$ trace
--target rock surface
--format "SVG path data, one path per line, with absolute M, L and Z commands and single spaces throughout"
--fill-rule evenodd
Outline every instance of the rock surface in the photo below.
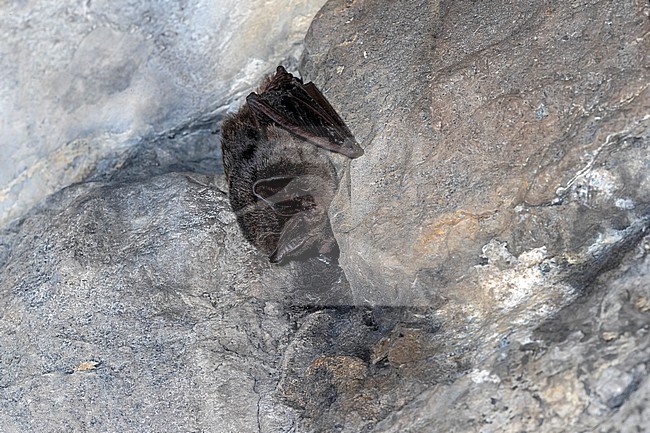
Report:
M 119 155 L 142 141 L 203 117 L 210 117 L 221 112 L 256 85 L 260 76 L 281 62 L 294 61 L 300 55 L 302 40 L 312 18 L 325 0 L 288 1 L 230 0 L 167 2 L 101 1 L 45 1 L 34 4 L 22 2 L 3 2 L 0 6 L 0 144 L 4 154 L 0 162 L 0 224 L 19 216 L 44 197 L 99 170 L 98 163 L 119 165 Z
M 374 2 L 338 2 L 331 2 L 319 13 L 306 39 L 303 73 L 329 91 L 328 95 L 362 138 L 375 129 L 376 137 L 365 149 L 365 156 L 351 163 L 349 190 L 342 190 L 332 213 L 339 219 L 333 223 L 346 259 L 342 264 L 358 298 L 374 304 L 425 305 L 438 295 L 475 303 L 486 296 L 477 292 L 479 275 L 471 269 L 481 263 L 481 249 L 493 239 L 506 243 L 514 256 L 544 248 L 549 257 L 577 260 L 649 213 L 650 195 L 648 145 L 650 81 L 647 41 L 649 4 L 641 1 L 573 3 L 503 2 L 485 4 L 469 1 L 449 2 L 416 2 L 380 7 Z M 376 26 L 376 22 L 391 22 L 391 26 Z
M 445 347 L 425 350 L 429 357 L 454 354 L 456 361 L 446 381 L 441 380 L 375 426 L 372 431 L 565 431 L 567 424 L 575 431 L 618 431 L 624 419 L 626 432 L 645 426 L 649 396 L 644 354 L 650 344 L 647 332 L 650 316 L 645 305 L 650 279 L 647 269 L 650 214 L 650 134 L 649 3 L 640 1 L 571 3 L 563 2 L 414 2 L 394 4 L 331 1 L 319 12 L 309 31 L 301 67 L 306 77 L 320 84 L 359 137 L 375 136 L 365 147 L 365 157 L 340 166 L 344 181 L 330 212 L 355 305 L 434 306 L 440 327 L 430 339 Z M 432 363 L 429 378 L 433 378 L 437 365 Z
M 408 432 L 501 432 L 642 431 L 650 422 L 650 385 L 647 360 L 650 355 L 650 168 L 648 43 L 650 7 L 646 1 L 553 2 L 391 1 L 329 1 L 311 25 L 301 63 L 303 76 L 320 87 L 365 146 L 366 155 L 351 162 L 335 156 L 342 186 L 329 211 L 341 250 L 342 270 L 316 261 L 273 267 L 243 240 L 228 206 L 223 177 L 209 173 L 215 159 L 204 156 L 217 145 L 210 116 L 195 118 L 173 130 L 135 144 L 128 152 L 97 161 L 91 180 L 60 191 L 0 232 L 0 431 Z
M 242 241 L 225 195 L 210 176 L 171 174 L 127 183 L 87 183 L 65 189 L 34 210 L 23 221 L 4 231 L 3 244 L 0 338 L 2 373 L 0 377 L 0 425 L 3 432 L 104 431 L 258 431 L 260 423 L 272 431 L 287 431 L 296 414 L 269 401 L 279 376 L 277 352 L 286 347 L 289 322 L 283 304 L 282 272 L 274 272 L 271 283 L 263 276 L 270 271 L 262 256 L 256 261 L 250 246 Z

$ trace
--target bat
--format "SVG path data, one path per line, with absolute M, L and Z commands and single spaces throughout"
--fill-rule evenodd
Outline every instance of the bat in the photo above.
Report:
M 229 186 L 229 199 L 241 230 L 248 241 L 268 256 L 272 263 L 320 255 L 327 260 L 337 260 L 339 251 L 326 212 L 338 186 L 335 168 L 319 148 L 354 158 L 363 155 L 363 150 L 341 118 L 313 83 L 303 84 L 302 80 L 287 72 L 284 67 L 278 66 L 275 74 L 267 78 L 257 91 L 250 94 L 239 111 L 225 119 L 221 128 L 221 141 L 224 169 Z

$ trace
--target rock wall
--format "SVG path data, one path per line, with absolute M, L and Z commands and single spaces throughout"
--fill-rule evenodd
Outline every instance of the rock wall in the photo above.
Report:
M 275 267 L 243 240 L 228 205 L 223 176 L 210 171 L 216 156 L 205 157 L 218 146 L 212 114 L 195 116 L 168 131 L 137 142 L 126 153 L 97 160 L 90 180 L 60 190 L 0 231 L 0 431 L 411 432 L 622 432 L 643 431 L 650 422 L 650 387 L 647 360 L 650 355 L 650 204 L 649 67 L 650 4 L 639 0 L 586 2 L 356 1 L 329 1 L 311 23 L 299 69 L 320 87 L 365 147 L 365 155 L 351 162 L 333 155 L 342 183 L 329 212 L 341 250 L 341 268 L 313 261 Z
M 41 1 L 35 3 L 5 2 L 0 5 L 0 145 L 3 150 L 0 166 L 0 224 L 18 217 L 40 200 L 63 187 L 106 169 L 106 165 L 119 166 L 124 152 L 146 139 L 175 130 L 180 126 L 217 115 L 257 84 L 259 77 L 283 61 L 295 61 L 301 52 L 302 40 L 312 18 L 324 1 L 234 1 L 230 0 L 167 2 Z M 203 149 L 187 149 L 187 159 L 211 156 Z
M 440 327 L 426 337 L 427 326 L 409 325 L 418 338 L 403 332 L 389 335 L 385 359 L 406 377 L 417 377 L 418 353 L 428 353 L 428 378 L 435 383 L 417 397 L 373 427 L 371 431 L 568 431 L 629 431 L 635 431 L 647 421 L 648 383 L 643 355 L 648 349 L 648 236 L 650 217 L 649 52 L 650 4 L 642 1 L 569 3 L 563 2 L 422 2 L 394 3 L 330 1 L 318 14 L 308 33 L 302 64 L 304 74 L 326 88 L 330 98 L 361 139 L 369 137 L 363 158 L 339 166 L 344 183 L 330 211 L 345 271 L 356 305 L 379 305 L 411 308 L 433 307 Z
M 631 2 L 576 5 L 532 2 L 477 4 L 473 2 L 411 2 L 383 7 L 367 2 L 331 2 L 318 16 L 307 35 L 304 74 L 325 86 L 346 119 L 350 117 L 360 138 L 375 134 L 363 159 L 354 160 L 348 173 L 350 190 L 342 190 L 332 213 L 339 220 L 334 225 L 345 253 L 343 266 L 359 298 L 375 304 L 426 304 L 437 295 L 475 302 L 482 294 L 476 291 L 479 274 L 471 269 L 483 263 L 482 248 L 492 241 L 503 242 L 514 257 L 543 250 L 543 255 L 573 262 L 591 259 L 591 252 L 621 236 L 621 231 L 648 215 L 649 202 L 647 145 L 648 107 L 648 51 L 644 44 L 648 23 L 646 2 Z M 369 294 L 368 289 L 383 286 L 385 290 Z M 390 26 L 375 25 L 380 21 L 391 22 Z

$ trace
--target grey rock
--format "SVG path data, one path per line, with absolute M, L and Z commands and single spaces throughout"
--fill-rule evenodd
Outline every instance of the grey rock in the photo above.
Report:
M 0 160 L 0 224 L 21 215 L 41 199 L 65 186 L 86 178 L 110 163 L 120 167 L 121 154 L 144 141 L 202 117 L 222 113 L 257 84 L 260 76 L 284 61 L 295 61 L 301 52 L 304 33 L 323 0 L 265 2 L 257 0 L 242 1 L 224 0 L 159 3 L 124 1 L 84 1 L 40 1 L 37 6 L 23 2 L 4 2 L 0 6 L 0 115 L 0 142 L 4 155 Z
M 245 241 L 228 206 L 224 178 L 211 172 L 216 156 L 205 157 L 216 144 L 215 115 L 196 116 L 123 152 L 98 161 L 89 181 L 63 189 L 2 230 L 0 242 L 0 431 L 412 432 L 643 431 L 650 421 L 648 376 L 650 293 L 650 227 L 647 48 L 650 8 L 646 2 L 621 2 L 329 2 L 312 23 L 301 64 L 304 79 L 314 81 L 364 144 L 365 155 L 351 162 L 331 156 L 341 176 L 340 188 L 329 210 L 345 272 L 316 261 L 275 267 Z
M 647 3 L 633 1 L 577 4 L 526 2 L 415 2 L 390 4 L 333 1 L 320 11 L 307 36 L 302 70 L 306 78 L 320 86 L 359 139 L 376 134 L 363 157 L 353 161 L 339 194 L 330 211 L 342 258 L 341 262 L 358 302 L 389 305 L 426 305 L 438 296 L 473 305 L 491 301 L 478 281 L 483 247 L 493 241 L 505 242 L 514 257 L 543 248 L 548 257 L 569 262 L 586 260 L 650 211 L 648 111 L 648 50 L 642 42 L 649 28 Z
M 280 420 L 260 396 L 272 390 L 279 374 L 274 351 L 286 344 L 287 320 L 274 293 L 284 293 L 261 278 L 262 256 L 255 271 L 253 250 L 241 239 L 225 196 L 208 176 L 176 174 L 151 178 L 147 181 L 118 184 L 87 183 L 64 189 L 3 234 L 3 244 L 11 249 L 2 262 L 0 343 L 2 354 L 0 427 L 4 432 L 101 431 L 256 431 L 260 422 L 285 430 L 295 413 L 288 410 Z M 275 403 L 273 411 L 283 410 Z
M 650 421 L 648 406 L 650 390 L 646 360 L 650 350 L 650 339 L 647 332 L 650 292 L 650 255 L 650 237 L 646 236 L 625 258 L 625 265 L 603 274 L 590 286 L 589 293 L 536 327 L 529 327 L 525 324 L 510 325 L 508 340 L 498 345 L 486 338 L 474 354 L 474 365 L 467 375 L 450 384 L 443 384 L 426 391 L 379 423 L 373 431 L 383 432 L 518 431 L 562 432 L 569 431 L 624 432 L 643 431 Z M 454 417 L 442 415 L 452 413 Z
M 356 407 L 338 411 L 340 431 L 429 431 L 565 431 L 570 424 L 572 431 L 637 431 L 647 424 L 647 368 L 642 360 L 648 347 L 646 307 L 648 272 L 648 230 L 650 222 L 650 143 L 648 109 L 648 50 L 642 43 L 650 28 L 648 3 L 631 1 L 597 3 L 422 2 L 394 3 L 329 1 L 310 27 L 301 64 L 304 76 L 320 86 L 359 139 L 375 137 L 365 145 L 365 155 L 347 166 L 336 160 L 345 180 L 329 211 L 355 305 L 434 306 L 438 328 L 423 339 L 414 339 L 398 325 L 373 346 L 373 353 L 385 353 L 385 371 L 419 379 L 427 390 L 404 387 L 396 393 L 414 397 L 403 406 L 395 399 L 387 412 L 364 413 Z M 416 367 L 420 348 L 428 361 L 447 358 L 448 363 L 430 363 L 428 370 Z M 376 383 L 355 394 L 354 400 L 382 387 Z M 614 296 L 612 313 L 602 309 L 607 297 Z M 439 366 L 447 366 L 447 375 L 438 375 Z

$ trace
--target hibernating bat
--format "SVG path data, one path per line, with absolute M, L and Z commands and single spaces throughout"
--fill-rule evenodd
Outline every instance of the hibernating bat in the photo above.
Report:
M 278 66 L 276 73 L 265 80 L 258 90 L 247 97 L 244 106 L 235 114 L 224 120 L 221 129 L 221 142 L 224 168 L 229 187 L 230 202 L 245 237 L 274 263 L 314 255 L 322 255 L 334 259 L 338 258 L 338 247 L 331 230 L 327 210 L 338 186 L 335 168 L 318 147 L 353 158 L 361 156 L 363 151 L 344 122 L 312 82 L 306 84 L 286 71 L 284 67 Z

